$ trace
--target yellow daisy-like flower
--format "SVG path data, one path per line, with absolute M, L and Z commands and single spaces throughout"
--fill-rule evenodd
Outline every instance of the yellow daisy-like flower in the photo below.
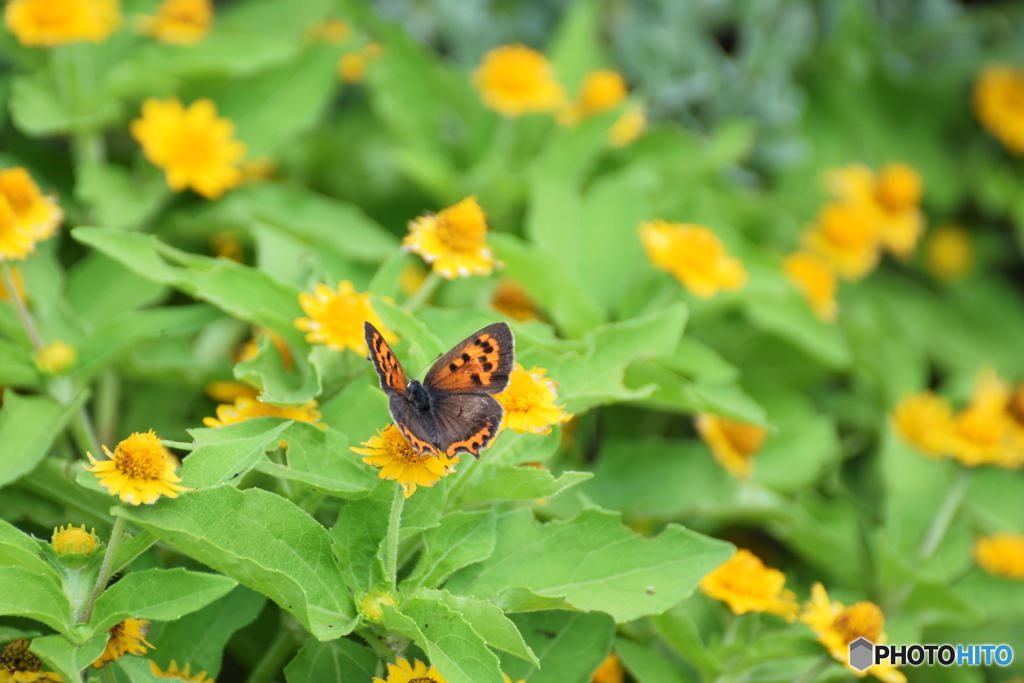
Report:
M 373 683 L 447 683 L 446 679 L 441 676 L 435 667 L 429 666 L 416 659 L 412 665 L 408 660 L 398 657 L 395 664 L 387 664 L 388 674 L 387 680 L 374 677 Z
M 830 190 L 840 201 L 860 207 L 875 224 L 880 245 L 898 257 L 905 259 L 910 256 L 924 230 L 924 216 L 919 206 L 923 190 L 920 174 L 911 166 L 901 163 L 892 163 L 885 166 L 876 174 L 864 165 L 854 165 L 829 171 L 827 180 Z
M 252 386 L 244 382 L 234 381 L 214 381 L 206 385 L 205 392 L 209 397 L 216 401 L 223 403 L 233 403 L 238 399 L 242 397 L 246 397 L 254 399 L 259 395 L 259 390 Z
M 538 319 L 537 306 L 524 287 L 514 280 L 507 278 L 503 278 L 498 283 L 493 291 L 490 304 L 492 308 L 514 320 L 522 322 Z
M 802 294 L 818 318 L 826 323 L 835 320 L 838 308 L 836 301 L 837 280 L 836 275 L 826 260 L 815 254 L 808 252 L 796 252 L 786 257 L 783 262 L 783 270 L 786 276 Z
M 590 72 L 585 76 L 574 103 L 561 112 L 559 119 L 563 125 L 572 125 L 588 117 L 612 110 L 620 105 L 625 99 L 628 93 L 626 82 L 622 75 L 615 70 L 603 69 Z
M 876 212 L 867 204 L 847 201 L 827 203 L 821 210 L 814 225 L 803 234 L 803 247 L 825 260 L 840 277 L 850 280 L 861 279 L 878 264 L 880 240 Z
M 891 419 L 894 429 L 905 441 L 924 454 L 933 457 L 939 457 L 951 453 L 954 427 L 953 412 L 949 402 L 929 391 L 904 396 L 892 412 Z
M 960 279 L 969 272 L 974 261 L 974 247 L 969 233 L 960 227 L 952 225 L 944 225 L 932 231 L 924 247 L 924 255 L 926 267 L 933 277 L 943 282 L 950 282 Z
M 991 464 L 1006 467 L 1018 467 L 1024 464 L 1024 437 L 1015 427 L 1015 423 L 1009 409 L 1013 395 L 1013 389 L 1000 379 L 991 368 L 981 371 L 978 375 L 969 405 L 955 416 L 951 455 L 967 467 Z
M 217 117 L 216 107 L 210 99 L 199 99 L 185 109 L 176 97 L 165 101 L 151 98 L 142 103 L 142 117 L 131 122 L 130 133 L 142 146 L 144 154 L 149 161 L 164 170 L 168 185 L 175 193 L 190 188 L 209 199 L 219 198 L 225 191 L 239 185 L 243 179 L 239 164 L 246 152 L 246 145 L 234 139 L 234 124 L 230 120 Z
M 623 147 L 633 142 L 643 133 L 647 126 L 647 119 L 643 107 L 639 105 L 635 105 L 628 108 L 619 118 L 609 131 L 609 140 L 614 147 Z
M 49 375 L 57 375 L 62 373 L 74 364 L 76 359 L 76 351 L 73 347 L 61 341 L 57 341 L 47 345 L 36 354 L 36 365 L 42 373 Z
M 10 267 L 11 278 L 14 288 L 14 295 L 23 302 L 27 300 L 27 296 L 22 275 L 20 269 L 14 266 Z M 10 301 L 11 294 L 7 289 L 3 281 L 0 279 L 0 300 Z M 0 244 L 2 244 L 2 234 L 0 234 Z M 1 232 L 3 227 L 0 227 Z
M 402 248 L 406 251 L 416 253 L 432 266 L 434 272 L 447 279 L 477 275 L 488 276 L 496 266 L 491 248 L 486 245 L 487 222 L 485 213 L 473 195 L 456 204 L 437 213 L 423 215 L 409 223 L 409 234 L 403 239 Z
M 710 298 L 721 289 L 736 291 L 747 283 L 747 273 L 739 259 L 728 255 L 720 240 L 709 228 L 700 225 L 675 223 L 657 219 L 639 225 L 640 237 L 648 257 L 656 267 L 671 273 L 694 295 L 701 298 Z
M 306 35 L 307 39 L 326 42 L 334 44 L 340 44 L 344 42 L 351 36 L 352 32 L 351 26 L 347 23 L 341 20 L 327 20 L 316 23 L 307 30 Z
M 163 446 L 154 431 L 143 433 L 134 433 L 119 443 L 112 454 L 104 445 L 103 450 L 110 459 L 98 462 L 90 453 L 86 453 L 93 466 L 86 465 L 85 469 L 93 473 L 99 480 L 100 485 L 107 489 L 111 495 L 118 495 L 121 501 L 134 505 L 155 503 L 161 496 L 176 498 L 180 492 L 192 490 L 177 484 L 182 480 L 175 473 L 177 461 Z
M 877 645 L 886 643 L 886 637 L 883 632 L 884 618 L 879 606 L 866 600 L 846 608 L 842 603 L 831 601 L 821 583 L 815 583 L 811 590 L 811 601 L 806 604 L 801 620 L 809 626 L 817 638 L 828 650 L 830 655 L 858 677 L 863 677 L 870 674 L 886 683 L 905 683 L 906 677 L 890 664 L 879 664 L 871 666 L 862 673 L 849 665 L 849 643 L 862 637 Z
M 365 77 L 367 69 L 367 60 L 360 52 L 350 52 L 340 56 L 337 67 L 339 76 L 344 82 L 354 84 L 362 82 Z
M 711 413 L 698 413 L 695 423 L 699 435 L 710 448 L 716 461 L 732 475 L 740 479 L 749 479 L 753 471 L 754 458 L 766 439 L 767 430 L 760 426 L 740 421 L 726 419 Z
M 985 68 L 978 77 L 974 87 L 973 100 L 975 113 L 982 126 L 1011 152 L 1016 155 L 1024 155 L 1024 71 L 1007 65 L 993 65 Z
M 100 43 L 106 40 L 118 27 L 121 21 L 120 5 L 118 0 L 9 0 L 5 9 L 5 24 L 21 44 L 32 47 L 50 47 L 85 41 Z
M 738 549 L 734 556 L 702 579 L 699 584 L 702 591 L 710 597 L 725 602 L 736 615 L 754 612 L 775 614 L 791 622 L 795 621 L 801 610 L 794 593 L 784 588 L 786 577 L 782 571 L 766 567 L 758 557 L 746 549 Z
M 1024 580 L 1024 535 L 1003 532 L 977 539 L 973 547 L 973 555 L 975 560 L 987 573 L 1016 580 Z
M 203 424 L 208 427 L 215 428 L 237 423 L 248 419 L 260 417 L 276 417 L 303 422 L 312 423 L 321 428 L 327 427 L 318 423 L 322 415 L 317 409 L 318 405 L 316 401 L 312 400 L 300 406 L 278 406 L 263 402 L 248 396 L 240 396 L 231 404 L 223 404 L 216 407 L 216 417 L 203 417 Z
M 500 47 L 490 51 L 474 73 L 473 82 L 486 106 L 507 117 L 517 117 L 527 113 L 556 111 L 564 105 L 566 98 L 564 89 L 557 81 L 550 63 L 542 54 L 525 46 L 517 44 Z
M 155 661 L 150 660 L 149 664 L 151 672 L 156 678 L 186 681 L 190 683 L 215 683 L 214 679 L 207 676 L 207 672 L 204 670 L 194 675 L 190 673 L 191 664 L 187 663 L 182 671 L 178 669 L 176 661 L 172 660 L 167 671 L 162 671 Z
M 33 252 L 37 243 L 53 236 L 64 217 L 55 197 L 44 195 L 25 168 L 16 167 L 0 171 L 0 259 L 23 259 Z
M 42 671 L 42 662 L 38 657 L 29 651 L 30 644 L 28 640 L 20 638 L 7 645 L 0 653 L 0 683 L 35 683 L 39 682 L 58 683 L 63 683 L 63 677 L 55 672 Z
M 619 658 L 613 651 L 608 655 L 595 672 L 592 677 L 592 683 L 623 683 L 624 675 L 624 670 Z
M 571 419 L 573 415 L 565 412 L 562 406 L 556 405 L 557 397 L 557 383 L 552 379 L 545 377 L 546 369 L 534 367 L 528 372 L 518 362 L 510 375 L 507 389 L 493 397 L 504 407 L 503 426 L 519 433 L 529 432 L 542 435 L 550 433 L 552 425 L 563 423 Z
M 382 321 L 372 307 L 369 293 L 358 294 L 350 281 L 341 281 L 336 292 L 326 285 L 316 284 L 314 294 L 304 293 L 299 294 L 299 303 L 308 317 L 296 319 L 294 323 L 297 328 L 307 332 L 306 340 L 311 343 L 325 344 L 330 349 L 340 351 L 348 348 L 365 358 L 369 352 L 365 342 L 364 323 L 368 321 L 379 330 L 389 344 L 396 344 L 397 338 L 385 328 Z
M 367 457 L 362 458 L 364 463 L 380 468 L 379 478 L 397 481 L 403 488 L 404 497 L 408 498 L 415 492 L 418 486 L 431 487 L 454 470 L 459 461 L 459 456 L 448 457 L 443 453 L 435 455 L 428 454 L 420 456 L 411 446 L 396 425 L 388 425 L 375 436 L 362 443 L 365 448 L 350 447 L 353 452 Z
M 139 656 L 146 654 L 147 648 L 156 649 L 153 645 L 146 640 L 150 625 L 150 621 L 132 618 L 128 618 L 112 627 L 108 632 L 109 636 L 105 649 L 98 659 L 91 664 L 94 669 L 100 669 L 108 663 L 119 659 L 126 654 L 131 654 Z
M 139 27 L 140 32 L 153 37 L 160 42 L 167 44 L 190 46 L 201 42 L 210 30 L 214 19 L 214 12 L 211 0 L 164 0 L 159 7 L 157 16 L 140 16 Z
M 89 555 L 95 550 L 99 542 L 94 529 L 90 532 L 86 530 L 85 523 L 80 528 L 69 525 L 55 528 L 51 540 L 51 545 L 59 555 L 71 554 L 82 554 Z

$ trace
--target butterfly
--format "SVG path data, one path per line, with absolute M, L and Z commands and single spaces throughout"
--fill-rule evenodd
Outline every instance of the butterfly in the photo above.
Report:
M 454 455 L 465 451 L 478 458 L 481 451 L 496 435 L 503 417 L 503 408 L 491 395 L 502 391 L 507 387 L 514 364 L 514 337 L 508 325 L 503 322 L 488 325 L 468 337 L 437 360 L 427 373 L 423 381 L 408 378 L 394 353 L 379 331 L 369 322 L 364 323 L 366 343 L 383 390 L 388 396 L 391 416 L 413 449 L 421 455 Z

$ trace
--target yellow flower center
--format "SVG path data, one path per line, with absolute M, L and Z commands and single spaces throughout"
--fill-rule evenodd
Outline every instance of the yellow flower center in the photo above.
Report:
M 13 168 L 0 173 L 0 192 L 6 197 L 16 215 L 26 215 L 36 204 L 41 199 L 38 187 L 24 168 Z
M 828 241 L 843 249 L 858 250 L 872 246 L 876 237 L 875 231 L 871 222 L 863 209 L 851 204 L 829 204 L 823 211 L 821 217 L 821 230 Z
M 907 164 L 891 164 L 881 169 L 875 189 L 875 197 L 877 202 L 889 212 L 895 213 L 917 205 L 920 201 L 922 192 L 922 185 L 920 176 L 917 171 Z
M 474 197 L 470 197 L 438 213 L 437 220 L 437 234 L 440 241 L 453 251 L 463 252 L 474 251 L 483 245 L 486 233 L 486 216 Z
M 73 553 L 90 554 L 97 546 L 97 540 L 94 534 L 85 530 L 85 524 L 80 527 L 56 528 L 52 538 L 51 544 L 58 554 L 64 555 Z
M 119 443 L 113 454 L 113 458 L 117 470 L 133 479 L 138 479 L 156 481 L 162 479 L 166 471 L 167 454 L 157 435 L 152 430 L 145 433 L 135 433 Z
M 766 431 L 760 426 L 743 422 L 723 419 L 719 422 L 719 427 L 724 437 L 739 454 L 745 457 L 749 457 L 755 454 L 762 446 L 766 437 Z
M 878 642 L 883 626 L 884 619 L 880 608 L 872 602 L 863 601 L 846 608 L 834 620 L 832 628 L 842 637 L 842 641 L 847 644 L 862 637 L 872 642 Z
M 510 377 L 509 385 L 504 393 L 502 402 L 506 410 L 513 412 L 526 412 L 543 403 L 549 394 L 541 382 L 536 381 L 530 373 L 525 372 L 513 372 Z
M 627 92 L 625 80 L 618 72 L 611 70 L 598 70 L 587 74 L 582 84 L 579 99 L 579 105 L 584 113 L 597 113 L 607 111 L 616 107 L 625 99 Z
M 959 435 L 974 444 L 982 446 L 989 446 L 997 444 L 1003 437 L 1006 424 L 1001 413 L 974 408 L 970 408 L 960 413 L 957 424 L 957 431 Z
M 431 456 L 421 456 L 413 449 L 397 427 L 392 426 L 383 432 L 382 437 L 382 443 L 381 447 L 386 451 L 389 456 L 406 464 L 417 464 L 425 457 Z
M 19 638 L 6 646 L 0 654 L 0 672 L 4 671 L 14 674 L 21 672 L 37 672 L 42 670 L 42 663 L 40 659 L 28 650 L 29 646 L 29 641 Z M 10 680 L 35 680 L 35 678 L 17 678 L 11 675 Z

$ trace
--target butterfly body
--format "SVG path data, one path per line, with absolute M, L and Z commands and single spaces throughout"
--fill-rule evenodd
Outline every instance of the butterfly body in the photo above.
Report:
M 364 327 L 370 355 L 381 381 L 381 387 L 389 397 L 389 408 L 394 421 L 413 448 L 420 454 L 453 456 L 461 452 L 468 452 L 479 458 L 480 451 L 497 435 L 503 414 L 502 406 L 490 395 L 505 390 L 514 364 L 514 336 L 506 323 L 496 323 L 483 328 L 461 342 L 435 362 L 422 382 L 407 378 L 401 365 L 379 331 L 367 321 Z

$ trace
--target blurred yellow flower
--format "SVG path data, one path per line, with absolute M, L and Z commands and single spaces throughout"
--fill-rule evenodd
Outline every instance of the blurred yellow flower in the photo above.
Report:
M 825 260 L 840 277 L 851 280 L 860 279 L 876 266 L 879 258 L 879 240 L 878 225 L 870 205 L 848 201 L 844 202 L 830 202 L 821 209 L 815 223 L 803 235 L 803 247 Z
M 259 351 L 259 342 L 264 337 L 268 337 L 271 343 L 281 357 L 283 369 L 290 371 L 294 368 L 294 359 L 291 349 L 286 340 L 279 334 L 271 329 L 255 327 L 253 331 L 253 337 L 239 346 L 233 354 L 233 359 L 236 364 L 255 358 Z
M 155 661 L 150 660 L 149 664 L 151 672 L 156 678 L 185 681 L 191 683 L 215 683 L 214 679 L 207 677 L 207 672 L 203 670 L 193 676 L 190 671 L 191 667 L 191 663 L 186 663 L 183 670 L 178 669 L 176 661 L 172 660 L 167 671 L 162 671 Z
M 966 466 L 994 465 L 1010 468 L 1024 466 L 1024 431 L 1018 430 L 1010 410 L 1013 391 L 1009 385 L 1001 380 L 991 368 L 985 368 L 977 377 L 971 399 L 967 407 L 955 416 L 951 455 Z
M 13 284 L 14 293 L 22 302 L 26 301 L 27 296 L 22 275 L 20 269 L 14 266 L 10 267 L 11 280 Z M 11 296 L 6 287 L 2 279 L 0 279 L 0 300 L 9 301 Z M 0 228 L 0 240 L 2 240 L 2 228 Z M 0 253 L 2 253 L 2 248 L 0 248 Z
M 569 420 L 574 416 L 565 412 L 562 406 L 556 405 L 557 397 L 557 383 L 552 379 L 545 377 L 546 369 L 533 367 L 529 372 L 517 363 L 510 376 L 507 388 L 493 397 L 504 407 L 503 425 L 518 433 L 530 432 L 543 435 L 551 432 L 551 425 L 563 423 Z
M 180 492 L 193 490 L 179 485 L 181 479 L 175 473 L 178 460 L 164 448 L 154 431 L 143 433 L 134 433 L 120 442 L 112 453 L 103 445 L 103 449 L 109 460 L 97 461 L 90 452 L 86 454 L 91 464 L 83 467 L 99 478 L 99 484 L 108 490 L 110 494 L 119 496 L 120 501 L 134 505 L 155 503 L 161 496 L 176 498 Z
M 559 121 L 564 125 L 573 125 L 584 119 L 594 115 L 609 111 L 619 106 L 625 99 L 628 93 L 626 82 L 622 75 L 616 71 L 608 69 L 590 71 L 584 78 L 574 102 L 568 105 L 559 115 Z
M 951 453 L 954 424 L 952 408 L 946 400 L 929 391 L 925 391 L 903 397 L 892 412 L 891 418 L 894 429 L 905 441 L 924 454 L 934 458 Z
M 931 232 L 925 244 L 924 251 L 925 263 L 928 270 L 936 279 L 945 282 L 951 282 L 959 279 L 968 273 L 973 264 L 974 258 L 974 247 L 969 233 L 960 227 L 952 225 L 943 225 Z
M 218 117 L 214 103 L 208 99 L 197 100 L 186 109 L 176 98 L 161 101 L 150 97 L 142 104 L 142 117 L 131 122 L 131 134 L 142 146 L 144 154 L 149 161 L 164 170 L 169 188 L 177 193 L 189 187 L 210 200 L 218 198 L 226 191 L 239 185 L 243 178 L 239 165 L 246 152 L 246 145 L 234 139 L 234 123 L 227 119 Z
M 473 195 L 435 214 L 424 214 L 409 223 L 409 232 L 403 240 L 402 249 L 418 254 L 432 266 L 434 272 L 446 279 L 476 275 L 488 276 L 496 265 L 491 248 L 486 245 L 487 222 L 485 214 Z
M 525 683 L 525 681 L 521 680 L 514 682 L 512 680 L 507 674 L 503 673 L 503 676 L 505 680 L 505 683 Z
M 255 398 L 259 395 L 259 391 L 254 387 L 244 382 L 234 381 L 215 381 L 207 384 L 205 388 L 205 393 L 211 398 L 216 401 L 224 403 L 234 403 L 238 398 L 243 397 Z
M 374 677 L 373 683 L 447 683 L 446 679 L 441 676 L 435 667 L 429 666 L 416 659 L 413 665 L 405 659 L 398 657 L 395 664 L 387 664 L 388 676 L 386 680 Z
M 786 276 L 804 297 L 817 317 L 823 321 L 830 322 L 835 319 L 838 308 L 836 301 L 837 280 L 836 275 L 826 260 L 815 254 L 801 251 L 791 254 L 783 260 L 783 270 Z
M 360 613 L 374 623 L 381 623 L 384 617 L 383 606 L 397 607 L 398 603 L 394 595 L 385 591 L 371 591 L 364 596 L 358 601 L 357 606 Z
M 128 618 L 108 630 L 108 641 L 103 652 L 97 660 L 92 663 L 93 669 L 99 669 L 109 662 L 119 659 L 126 654 L 131 654 L 139 656 L 146 654 L 147 648 L 154 649 L 153 645 L 146 641 L 150 625 L 150 621 L 132 618 Z
M 819 642 L 827 648 L 831 656 L 860 678 L 867 675 L 849 666 L 849 643 L 863 637 L 876 645 L 886 643 L 886 637 L 883 632 L 884 618 L 879 606 L 866 600 L 846 608 L 842 603 L 831 601 L 821 583 L 815 583 L 811 590 L 811 601 L 806 604 L 801 620 L 811 628 Z M 865 672 L 887 683 L 906 683 L 906 677 L 891 664 L 880 664 L 869 667 Z
M 1017 580 L 1024 580 L 1024 535 L 1002 532 L 990 536 L 977 538 L 973 547 L 974 560 L 989 574 Z
M 864 210 L 876 224 L 878 238 L 882 246 L 896 256 L 905 259 L 910 256 L 924 230 L 924 216 L 919 206 L 923 190 L 920 174 L 911 166 L 901 163 L 892 163 L 886 165 L 876 174 L 864 165 L 854 165 L 832 170 L 826 176 L 830 191 L 842 202 L 855 205 Z
M 42 661 L 29 650 L 30 644 L 28 640 L 22 638 L 18 638 L 6 646 L 0 653 L 0 683 L 64 683 L 63 677 L 55 672 L 42 671 Z
M 5 8 L 5 24 L 21 44 L 32 47 L 50 47 L 84 41 L 100 43 L 104 41 L 119 27 L 121 20 L 120 4 L 118 0 L 9 0 Z
M 47 345 L 36 354 L 36 365 L 40 371 L 47 375 L 57 375 L 62 373 L 75 363 L 77 353 L 73 347 L 61 341 L 57 341 Z
M 492 292 L 490 306 L 495 310 L 514 320 L 522 322 L 539 319 L 536 305 L 525 288 L 516 281 L 510 278 L 502 278 Z
M 163 0 L 156 16 L 140 16 L 138 25 L 141 33 L 152 36 L 161 43 L 188 46 L 200 43 L 210 30 L 214 19 L 214 12 L 212 0 Z
M 370 293 L 357 293 L 349 280 L 339 282 L 337 293 L 324 284 L 316 284 L 314 294 L 302 293 L 298 296 L 300 304 L 307 317 L 297 319 L 293 322 L 297 328 L 307 332 L 306 340 L 311 343 L 326 344 L 331 350 L 342 351 L 347 348 L 366 358 L 369 352 L 365 340 L 364 323 L 369 322 L 380 331 L 389 344 L 395 344 L 398 340 L 385 326 L 370 304 Z
M 542 54 L 523 45 L 504 46 L 491 50 L 474 73 L 473 81 L 485 105 L 506 117 L 516 117 L 524 114 L 538 112 L 553 112 L 561 108 L 566 100 L 564 88 L 557 81 L 550 63 Z
M 643 106 L 635 105 L 626 109 L 609 131 L 609 138 L 612 145 L 616 147 L 623 147 L 633 142 L 643 133 L 647 125 L 647 121 Z
M 794 592 L 784 588 L 786 577 L 782 571 L 766 567 L 758 557 L 746 549 L 738 549 L 732 558 L 704 577 L 699 584 L 702 591 L 710 597 L 725 602 L 736 615 L 754 612 L 774 614 L 792 622 L 799 616 L 801 609 Z
M 55 528 L 51 540 L 51 545 L 56 552 L 61 555 L 70 554 L 81 554 L 90 555 L 96 548 L 99 541 L 94 529 L 90 532 L 86 530 L 85 523 L 81 527 L 77 527 L 70 525 Z
M 700 298 L 709 298 L 717 293 L 719 289 L 738 290 L 746 284 L 748 274 L 739 259 L 729 256 L 717 236 L 708 228 L 700 225 L 676 223 L 656 219 L 639 225 L 640 237 L 648 257 L 656 267 L 671 273 L 693 294 Z
M 396 425 L 389 424 L 375 436 L 362 444 L 365 448 L 349 447 L 353 452 L 365 456 L 362 462 L 380 468 L 379 478 L 397 481 L 402 486 L 404 495 L 407 499 L 415 492 L 418 486 L 431 487 L 448 474 L 454 472 L 459 460 L 458 456 L 447 457 L 444 453 L 419 455 L 410 445 Z
M 982 126 L 995 137 L 1014 155 L 1024 155 L 1024 71 L 1007 65 L 991 65 L 982 70 L 976 81 L 973 94 L 974 111 Z
M 623 667 L 618 656 L 612 651 L 603 661 L 593 675 L 591 683 L 623 683 L 624 675 Z
M 33 252 L 37 243 L 53 236 L 64 217 L 63 212 L 57 204 L 55 197 L 44 195 L 25 168 L 15 167 L 0 171 L 0 259 L 11 260 L 21 260 Z
M 203 424 L 208 427 L 215 428 L 237 423 L 248 419 L 260 417 L 276 417 L 314 424 L 322 429 L 326 426 L 319 423 L 322 414 L 317 410 L 318 404 L 314 399 L 300 406 L 276 406 L 248 396 L 240 396 L 231 404 L 223 404 L 216 407 L 216 417 L 203 417 Z
M 762 446 L 767 436 L 767 430 L 760 426 L 745 422 L 727 419 L 711 413 L 698 413 L 695 422 L 698 433 L 703 441 L 709 446 L 716 461 L 732 475 L 740 479 L 749 479 L 753 471 L 754 458 Z
M 338 73 L 340 78 L 345 82 L 354 84 L 362 82 L 365 77 L 367 69 L 367 60 L 360 52 L 349 52 L 340 57 L 338 63 Z
M 307 30 L 306 35 L 307 39 L 321 41 L 336 44 L 340 44 L 344 42 L 351 36 L 352 30 L 349 24 L 341 20 L 327 20 L 316 23 Z

